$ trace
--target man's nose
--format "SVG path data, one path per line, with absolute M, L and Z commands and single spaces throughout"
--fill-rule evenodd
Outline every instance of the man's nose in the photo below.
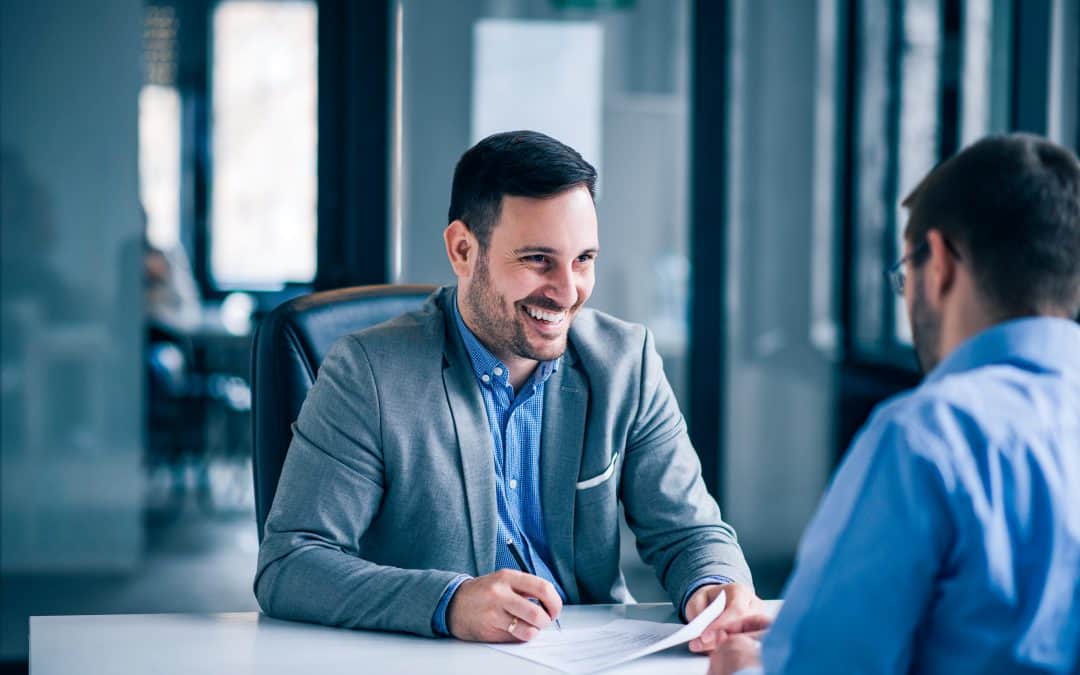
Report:
M 576 304 L 578 296 L 576 277 L 572 265 L 558 268 L 552 272 L 549 281 L 549 287 L 546 294 L 548 298 L 559 304 L 562 308 L 568 308 Z

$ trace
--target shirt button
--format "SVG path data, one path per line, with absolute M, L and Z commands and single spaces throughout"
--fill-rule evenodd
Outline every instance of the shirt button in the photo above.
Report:
M 485 373 L 486 374 L 482 374 L 480 379 L 485 383 L 489 382 L 490 381 L 490 377 L 489 375 Z
M 516 489 L 517 485 L 518 484 L 516 479 L 512 479 L 509 481 L 509 485 L 511 489 Z
M 500 377 L 503 373 L 503 369 L 499 367 L 497 367 L 493 369 L 494 376 L 495 375 Z

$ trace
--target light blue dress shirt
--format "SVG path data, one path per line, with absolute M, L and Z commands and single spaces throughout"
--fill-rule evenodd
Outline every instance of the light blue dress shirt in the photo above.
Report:
M 859 434 L 803 538 L 783 608 L 762 644 L 763 669 L 769 673 L 1078 673 L 1080 643 L 1080 325 L 1062 319 L 1034 318 L 1001 323 L 969 339 L 932 371 L 921 386 L 882 405 Z

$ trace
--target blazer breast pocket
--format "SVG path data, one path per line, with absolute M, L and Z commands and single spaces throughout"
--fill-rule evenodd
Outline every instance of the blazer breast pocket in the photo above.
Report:
M 619 452 L 615 452 L 612 457 L 607 467 L 601 472 L 594 476 L 576 483 L 576 489 L 580 491 L 589 489 L 600 485 L 610 480 L 614 475 L 619 456 Z

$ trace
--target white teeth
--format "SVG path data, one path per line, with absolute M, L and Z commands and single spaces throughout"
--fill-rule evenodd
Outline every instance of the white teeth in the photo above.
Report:
M 536 319 L 546 322 L 546 323 L 557 324 L 561 323 L 566 318 L 566 312 L 548 312 L 527 306 L 525 308 L 529 315 Z

